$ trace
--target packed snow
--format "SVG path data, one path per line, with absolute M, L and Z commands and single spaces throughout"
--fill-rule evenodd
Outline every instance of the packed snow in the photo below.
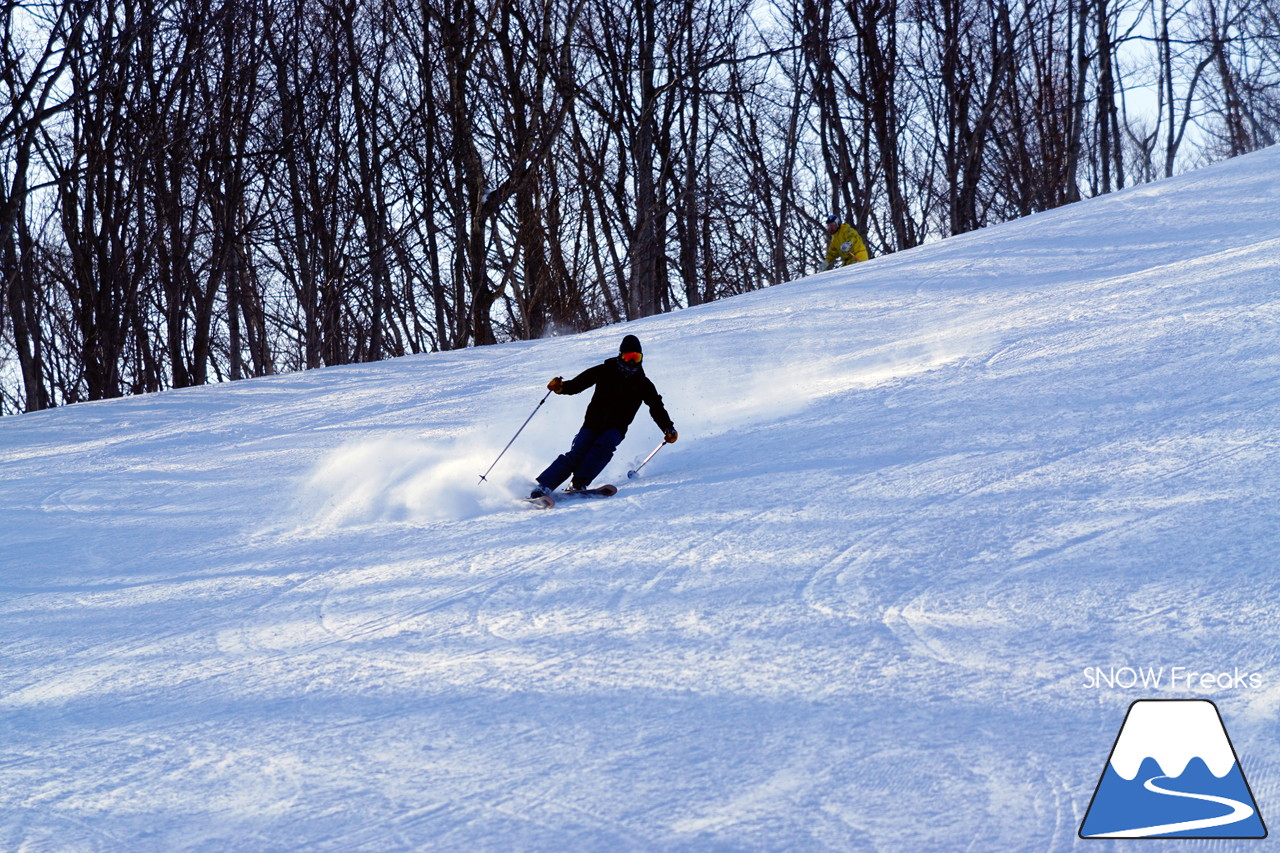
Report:
M 1207 698 L 1217 704 L 1264 819 L 1280 811 L 1280 535 L 1280 147 L 1203 170 L 698 308 L 581 334 L 101 402 L 0 420 L 0 849 L 28 851 L 756 850 L 1041 851 L 1126 849 L 1123 841 L 1082 841 L 1076 834 L 1130 703 L 1145 698 Z M 624 333 L 642 338 L 646 365 L 681 434 L 632 481 L 625 474 L 662 440 L 643 409 L 601 481 L 621 485 L 618 496 L 537 511 L 517 500 L 576 431 L 589 395 L 549 398 L 488 479 L 478 480 L 558 375 L 571 376 L 613 354 Z M 1199 849 L 1252 849 L 1249 842 L 1205 841 Z

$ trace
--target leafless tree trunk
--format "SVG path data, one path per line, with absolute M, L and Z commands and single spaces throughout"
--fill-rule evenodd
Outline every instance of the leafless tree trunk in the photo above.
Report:
M 0 294 L 0 327 L 7 316 L 11 326 L 23 388 L 22 397 L 26 412 L 48 408 L 54 400 L 45 378 L 44 337 L 39 309 L 41 284 L 37 280 L 28 206 L 32 165 L 43 124 L 68 105 L 54 94 L 58 80 L 79 48 L 85 25 L 85 10 L 76 3 L 66 2 L 51 8 L 47 19 L 25 21 L 30 27 L 42 22 L 47 28 L 43 43 L 31 62 L 19 28 L 18 3 L 8 3 L 0 28 L 0 83 L 3 87 L 5 111 L 0 119 L 0 148 L 4 153 L 4 183 L 0 187 L 0 270 L 4 274 Z

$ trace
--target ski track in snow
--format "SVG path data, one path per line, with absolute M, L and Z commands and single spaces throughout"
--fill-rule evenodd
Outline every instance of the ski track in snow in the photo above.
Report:
M 620 329 L 89 404 L 0 421 L 0 850 L 653 850 L 1048 851 L 1121 849 L 1075 835 L 1133 692 L 1085 688 L 1085 666 L 1159 666 L 1263 673 L 1262 690 L 1197 692 L 1222 708 L 1264 814 L 1277 787 L 1276 473 L 1279 469 L 1280 148 L 1198 172 L 700 308 L 629 324 L 682 435 L 631 482 L 624 475 L 661 438 L 643 410 L 603 479 L 621 485 L 617 497 L 534 514 L 514 501 L 577 428 L 588 395 L 549 400 L 483 487 L 475 481 L 542 396 L 547 377 L 579 371 L 616 351 Z

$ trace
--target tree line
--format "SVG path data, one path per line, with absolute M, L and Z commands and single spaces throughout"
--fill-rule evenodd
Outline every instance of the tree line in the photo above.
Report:
M 1273 144 L 1280 133 L 1280 13 L 1270 0 L 280 0 L 51 0 L 5 3 L 0 54 L 0 414 L 164 389 L 577 331 L 719 299 L 811 273 L 825 248 L 820 222 L 837 210 L 863 234 L 874 255 L 893 252 Z

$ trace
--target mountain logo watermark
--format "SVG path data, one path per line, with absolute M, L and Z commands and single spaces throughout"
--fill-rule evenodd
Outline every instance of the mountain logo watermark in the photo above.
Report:
M 1216 705 L 1208 700 L 1137 700 L 1130 706 L 1079 830 L 1080 838 L 1185 838 L 1262 839 L 1268 834 Z

